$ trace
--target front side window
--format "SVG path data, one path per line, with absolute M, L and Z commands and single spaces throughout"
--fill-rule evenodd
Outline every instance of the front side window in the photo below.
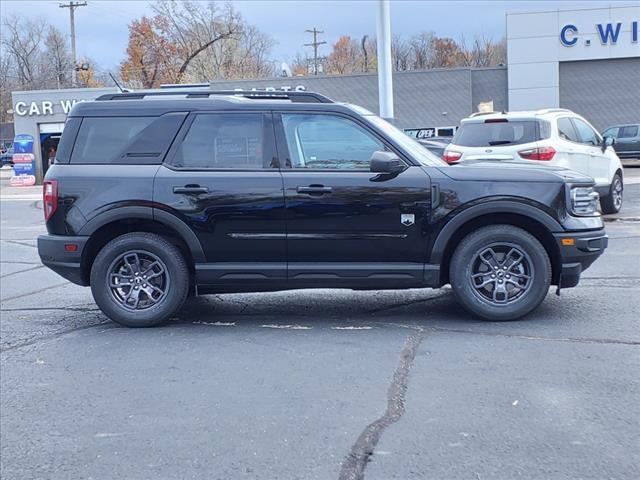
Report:
M 595 146 L 599 144 L 599 137 L 595 130 L 591 127 L 585 122 L 578 118 L 574 118 L 573 121 L 574 124 L 582 143 Z
M 638 126 L 625 126 L 620 129 L 619 139 L 620 138 L 633 138 L 638 136 Z
M 268 168 L 272 165 L 265 165 L 264 146 L 264 118 L 262 114 L 239 114 L 222 113 L 218 114 L 198 114 L 195 118 L 177 151 L 172 163 L 177 167 L 189 168 L 220 169 L 257 169 Z
M 574 126 L 569 117 L 558 118 L 558 131 L 560 138 L 577 143 L 581 142 L 575 130 Z
M 619 127 L 613 127 L 604 131 L 603 134 L 604 137 L 611 137 L 616 138 L 618 137 Z
M 343 117 L 323 114 L 288 114 L 284 113 L 282 119 L 292 168 L 321 169 L 369 169 L 370 159 L 374 152 L 385 149 L 384 144 L 356 123 Z

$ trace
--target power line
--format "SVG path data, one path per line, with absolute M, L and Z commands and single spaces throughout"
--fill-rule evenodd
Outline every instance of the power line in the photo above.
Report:
M 325 32 L 318 30 L 314 27 L 312 30 L 305 30 L 305 32 L 313 34 L 313 42 L 308 44 L 304 44 L 304 46 L 309 46 L 313 47 L 314 51 L 314 75 L 318 74 L 318 46 L 328 43 L 326 41 L 322 41 L 318 42 L 317 39 L 317 34 Z
M 75 2 L 71 0 L 66 4 L 59 4 L 59 8 L 69 8 L 70 16 L 70 26 L 71 42 L 72 64 L 72 86 L 76 86 L 77 77 L 76 72 L 76 54 L 75 31 L 75 9 L 79 7 L 88 5 L 86 1 L 82 2 Z

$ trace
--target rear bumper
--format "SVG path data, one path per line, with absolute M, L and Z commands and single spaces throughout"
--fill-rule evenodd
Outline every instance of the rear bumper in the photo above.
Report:
M 82 257 L 84 249 L 89 237 L 77 236 L 41 235 L 38 238 L 38 253 L 43 264 L 64 278 L 76 284 L 84 286 L 88 286 L 88 280 L 84 275 L 82 269 Z M 69 245 L 76 245 L 76 251 L 68 251 L 65 247 Z
M 564 233 L 558 234 L 554 234 L 560 253 L 561 267 L 557 282 L 561 288 L 568 288 L 576 286 L 579 282 L 581 273 L 589 267 L 604 251 L 608 245 L 608 237 L 603 229 L 593 231 Z M 567 243 L 573 240 L 572 245 L 563 243 L 563 239 Z

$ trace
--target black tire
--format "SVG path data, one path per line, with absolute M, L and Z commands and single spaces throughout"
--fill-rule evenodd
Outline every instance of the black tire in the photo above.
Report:
M 509 225 L 494 225 L 481 228 L 470 233 L 460 242 L 451 259 L 449 273 L 450 283 L 458 300 L 467 310 L 484 319 L 495 321 L 505 321 L 517 319 L 531 312 L 543 301 L 549 290 L 552 274 L 551 264 L 546 251 L 540 242 L 532 235 L 523 229 Z M 510 262 L 516 259 L 519 254 L 523 259 L 507 269 Z M 496 259 L 487 261 L 487 257 Z M 501 257 L 505 263 L 500 263 Z
M 117 323 L 130 327 L 150 327 L 162 324 L 181 308 L 187 296 L 189 288 L 189 271 L 183 256 L 177 247 L 159 235 L 143 232 L 127 233 L 116 238 L 103 247 L 95 258 L 91 271 L 90 281 L 92 293 L 95 301 L 104 314 Z M 117 282 L 117 286 L 112 288 L 109 282 Z M 147 273 L 142 281 L 142 273 Z M 132 293 L 138 294 L 134 299 Z M 134 268 L 137 259 L 138 267 Z
M 600 198 L 600 202 L 602 213 L 607 214 L 613 214 L 618 213 L 621 209 L 623 201 L 623 181 L 620 173 L 616 173 L 613 178 L 607 195 Z

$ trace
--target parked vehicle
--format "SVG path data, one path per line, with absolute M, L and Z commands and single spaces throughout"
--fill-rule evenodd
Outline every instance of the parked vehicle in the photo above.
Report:
M 615 139 L 613 146 L 619 158 L 624 159 L 640 159 L 640 124 L 627 124 L 623 125 L 618 125 L 607 128 L 602 134 L 603 137 L 611 137 Z
M 441 158 L 449 142 L 445 142 L 432 140 L 417 140 L 420 144 L 432 153 L 439 158 Z
M 10 147 L 0 154 L 0 158 L 1 166 L 9 165 L 13 166 L 13 155 L 14 151 L 13 147 Z
M 612 146 L 616 140 L 610 137 L 603 137 L 582 117 L 566 109 L 547 109 L 530 112 L 507 112 L 477 113 L 463 120 L 451 143 L 445 151 L 443 158 L 449 163 L 466 161 L 490 156 L 493 160 L 511 160 L 516 159 L 540 165 L 542 163 L 566 167 L 594 178 L 596 183 L 596 190 L 599 194 L 602 212 L 607 214 L 620 212 L 623 202 L 623 172 L 621 163 Z
M 392 125 L 359 107 L 338 103 L 311 92 L 261 92 L 161 91 L 104 95 L 96 101 L 77 103 L 70 112 L 53 166 L 48 170 L 44 184 L 43 207 L 48 234 L 38 237 L 38 251 L 44 264 L 78 285 L 90 285 L 96 303 L 108 317 L 124 325 L 136 327 L 158 325 L 179 311 L 188 294 L 269 291 L 304 288 L 397 289 L 450 285 L 461 304 L 480 317 L 492 320 L 512 320 L 533 311 L 544 299 L 551 284 L 563 288 L 577 286 L 581 273 L 605 251 L 607 240 L 591 178 L 559 167 L 536 168 L 512 162 L 500 166 L 479 162 L 466 166 L 449 166 Z

